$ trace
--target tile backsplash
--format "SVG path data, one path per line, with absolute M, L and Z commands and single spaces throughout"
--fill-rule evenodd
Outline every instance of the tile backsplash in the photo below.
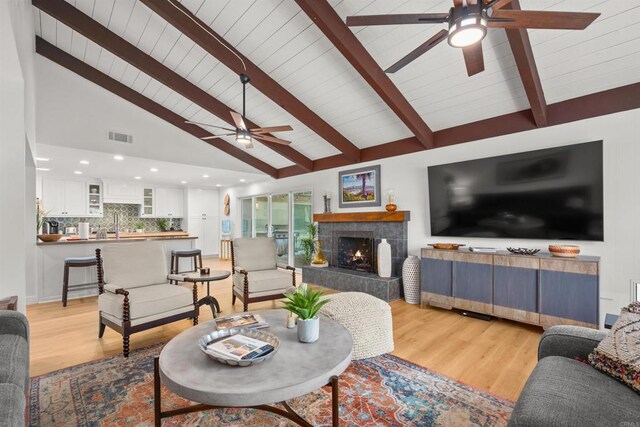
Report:
M 47 220 L 56 220 L 59 224 L 60 232 L 64 232 L 64 227 L 71 226 L 77 227 L 79 222 L 85 219 L 90 225 L 92 231 L 99 228 L 109 231 L 113 230 L 113 224 L 114 212 L 119 214 L 120 231 L 135 231 L 135 224 L 140 222 L 144 224 L 144 230 L 147 232 L 161 231 L 157 223 L 158 218 L 140 218 L 140 205 L 134 204 L 115 204 L 105 203 L 103 206 L 103 218 L 62 217 L 64 218 L 48 217 Z M 170 225 L 177 229 L 181 229 L 181 219 L 177 218 L 167 218 Z

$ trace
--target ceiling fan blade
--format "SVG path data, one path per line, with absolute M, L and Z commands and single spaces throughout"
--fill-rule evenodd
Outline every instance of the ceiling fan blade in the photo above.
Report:
M 346 20 L 347 26 L 389 25 L 410 24 L 419 24 L 442 23 L 447 22 L 448 17 L 448 13 L 426 13 L 424 14 L 402 14 L 378 15 L 348 16 Z
M 202 126 L 211 127 L 226 130 L 231 131 L 235 131 L 235 129 L 234 129 L 212 125 L 204 123 L 186 120 L 185 123 L 190 124 L 192 124 Z
M 234 111 L 231 111 L 230 113 L 237 128 L 244 130 L 247 130 L 243 117 L 238 113 Z
M 436 34 L 425 42 L 412 51 L 401 59 L 385 70 L 385 73 L 394 73 L 401 69 L 447 38 L 448 31 L 442 30 Z
M 255 133 L 268 133 L 275 132 L 292 131 L 293 129 L 291 126 L 287 125 L 283 125 L 281 126 L 276 126 L 272 127 L 260 128 L 250 129 L 250 132 Z
M 532 11 L 500 9 L 495 11 L 491 18 L 498 18 L 510 19 L 514 20 L 510 22 L 504 21 L 498 21 L 494 22 L 490 20 L 488 26 L 497 28 L 514 29 L 524 28 L 539 29 L 553 29 L 582 30 L 589 26 L 592 22 L 601 15 L 597 13 L 567 12 Z
M 235 132 L 233 133 L 219 135 L 215 135 L 203 137 L 201 139 L 205 140 L 214 139 L 218 138 L 222 136 L 235 136 L 236 134 Z
M 278 138 L 265 135 L 256 135 L 252 134 L 252 137 L 258 140 L 262 140 L 283 145 L 287 145 L 291 144 L 291 141 L 289 141 Z
M 467 70 L 468 76 L 472 76 L 485 70 L 484 64 L 482 44 L 483 43 L 479 42 L 473 45 L 462 49 Z

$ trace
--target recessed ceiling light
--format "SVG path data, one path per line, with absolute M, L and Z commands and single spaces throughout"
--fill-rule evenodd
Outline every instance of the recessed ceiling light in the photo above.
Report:
M 239 180 L 241 181 L 239 182 L 245 182 L 247 181 L 243 178 Z
M 187 184 L 187 181 L 182 181 L 179 183 L 183 184 Z
M 154 167 L 155 168 L 150 168 L 150 171 L 153 172 L 158 172 L 158 169 Z
M 209 178 L 209 175 L 205 174 L 201 177 L 205 178 Z
M 134 178 L 135 180 L 139 180 L 142 178 L 139 176 L 135 176 Z
M 74 171 L 73 173 L 77 175 L 81 175 L 82 173 L 82 171 Z
M 37 171 L 50 171 L 50 168 L 36 168 Z
M 223 185 L 220 184 L 216 184 L 216 187 L 220 187 Z
M 114 155 L 113 158 L 115 160 L 122 160 L 125 158 L 121 155 Z
M 36 156 L 36 161 L 48 162 L 50 160 L 49 158 L 37 157 Z
M 85 165 L 89 165 L 90 163 L 90 162 L 86 160 L 82 160 L 78 163 Z

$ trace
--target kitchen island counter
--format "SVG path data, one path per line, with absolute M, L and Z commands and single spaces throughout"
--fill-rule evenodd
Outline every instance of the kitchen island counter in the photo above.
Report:
M 90 236 L 90 238 L 86 240 L 78 239 L 67 239 L 63 237 L 61 240 L 54 242 L 47 242 L 37 241 L 38 246 L 77 244 L 98 243 L 111 243 L 126 242 L 150 240 L 194 240 L 198 238 L 195 236 L 191 236 L 185 232 L 159 232 L 157 233 L 122 233 L 119 239 L 115 239 L 115 234 L 109 233 L 108 238 L 106 239 L 96 240 L 94 235 Z
M 157 233 L 122 233 L 119 239 L 115 239 L 115 234 L 110 233 L 108 239 L 104 240 L 76 240 L 52 242 L 38 242 L 37 251 L 37 286 L 28 293 L 27 298 L 27 304 L 39 303 L 51 301 L 61 301 L 64 260 L 68 257 L 90 257 L 96 255 L 96 249 L 102 249 L 105 244 L 154 240 L 161 241 L 164 247 L 167 261 L 167 275 L 169 271 L 171 250 L 189 250 L 195 248 L 196 236 L 191 236 L 185 232 L 159 232 Z M 97 282 L 97 272 L 95 267 L 70 269 L 70 284 L 81 283 L 93 283 Z M 92 296 L 97 295 L 97 283 L 96 288 L 72 291 L 69 295 L 69 299 L 85 296 Z M 181 270 L 188 270 L 187 260 L 183 260 L 184 266 L 181 262 Z M 132 263 L 137 262 L 133 258 Z

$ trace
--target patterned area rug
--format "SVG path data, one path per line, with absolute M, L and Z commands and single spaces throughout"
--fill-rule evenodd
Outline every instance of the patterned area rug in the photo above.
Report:
M 475 389 L 393 356 L 384 355 L 374 358 L 353 362 L 341 376 L 340 387 L 340 410 L 341 426 L 505 426 L 514 403 Z M 30 426 L 153 426 L 153 356 L 159 354 L 162 344 L 132 352 L 128 360 L 118 356 L 75 366 L 31 379 L 30 414 Z M 247 426 L 273 427 L 293 426 L 291 422 L 270 413 L 249 409 L 226 409 L 197 413 L 165 419 L 163 426 L 217 426 L 236 427 Z M 325 387 L 288 403 L 315 426 L 331 426 L 330 389 Z M 163 388 L 163 410 L 186 406 L 188 402 Z M 239 375 L 249 374 L 249 368 L 238 368 Z

